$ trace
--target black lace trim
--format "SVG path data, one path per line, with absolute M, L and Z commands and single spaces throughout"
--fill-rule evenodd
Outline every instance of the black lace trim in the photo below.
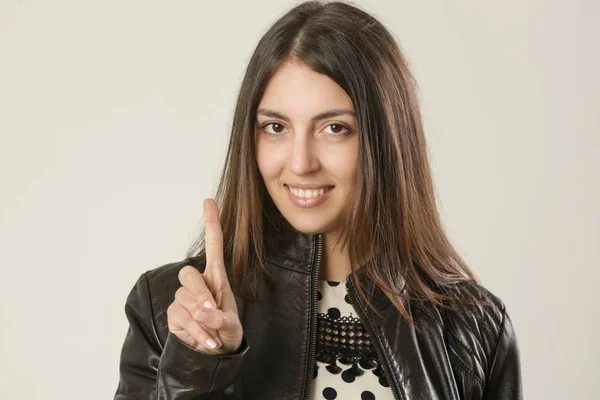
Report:
M 328 364 L 326 368 L 331 374 L 338 374 L 342 372 L 342 368 L 337 364 L 351 366 L 343 371 L 342 375 L 345 381 L 350 374 L 350 379 L 363 374 L 365 370 L 371 370 L 381 380 L 385 381 L 383 371 L 380 366 L 376 351 L 372 343 L 368 332 L 363 325 L 358 317 L 346 316 L 334 319 L 328 313 L 317 313 L 317 333 L 316 360 Z M 315 376 L 319 366 L 315 364 Z

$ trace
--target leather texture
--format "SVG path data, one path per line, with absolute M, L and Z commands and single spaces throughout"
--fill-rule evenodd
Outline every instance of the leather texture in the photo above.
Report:
M 244 334 L 242 345 L 237 353 L 225 355 L 209 355 L 188 347 L 168 331 L 166 311 L 179 287 L 178 272 L 185 265 L 195 265 L 202 273 L 204 266 L 192 258 L 163 265 L 141 275 L 126 300 L 125 311 L 130 325 L 123 344 L 120 362 L 120 379 L 114 400 L 141 399 L 309 399 L 313 357 L 315 267 L 318 250 L 318 236 L 299 233 L 280 216 L 270 218 L 265 227 L 266 249 L 266 265 L 273 280 L 259 280 L 258 301 L 248 304 L 236 297 Z M 421 301 L 407 301 L 406 306 L 419 329 L 414 328 L 393 306 L 389 300 L 360 273 L 360 278 L 379 314 L 374 313 L 356 293 L 352 293 L 357 313 L 372 331 L 372 339 L 387 368 L 388 380 L 397 399 L 492 400 L 522 400 L 521 368 L 517 341 L 511 320 L 502 301 L 483 287 L 473 282 L 458 283 L 456 289 L 459 294 L 488 302 L 492 306 L 460 305 L 458 311 L 452 311 Z M 349 276 L 348 291 L 355 290 L 355 282 Z

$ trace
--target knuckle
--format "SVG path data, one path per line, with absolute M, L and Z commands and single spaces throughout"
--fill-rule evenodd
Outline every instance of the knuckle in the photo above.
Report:
M 174 315 L 178 314 L 179 310 L 178 311 L 179 304 L 176 302 L 172 302 L 167 309 L 167 312 L 172 315 Z
M 176 291 L 175 296 L 175 301 L 183 306 L 186 306 L 186 304 L 190 303 L 190 298 L 192 297 L 186 288 L 182 287 Z
M 173 316 L 173 311 L 174 303 L 171 303 L 167 309 L 167 316 L 170 320 Z
M 189 265 L 187 265 L 180 269 L 179 273 L 179 277 L 180 281 L 186 280 L 190 278 L 191 276 L 193 267 Z
M 167 317 L 168 321 L 172 324 L 177 324 L 180 315 L 180 311 L 177 303 L 172 303 L 167 309 Z

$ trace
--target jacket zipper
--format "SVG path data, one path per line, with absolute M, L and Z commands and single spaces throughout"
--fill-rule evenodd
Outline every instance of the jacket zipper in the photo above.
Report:
M 348 278 L 346 281 L 350 285 L 346 285 L 347 292 L 349 296 L 350 302 L 354 308 L 359 317 L 368 331 L 375 349 L 382 364 L 383 368 L 384 375 L 386 379 L 390 386 L 390 388 L 395 399 L 400 400 L 400 396 L 394 383 L 390 378 L 391 374 L 387 359 L 384 355 L 380 348 L 378 339 L 375 335 L 374 331 L 370 325 L 369 320 L 366 316 L 361 316 L 360 306 L 356 306 L 355 299 L 353 292 L 354 289 L 353 284 Z M 351 285 L 351 288 L 347 287 Z
M 312 270 L 313 275 L 311 276 L 312 280 L 311 297 L 312 321 L 311 340 L 310 344 L 311 350 L 311 355 L 307 369 L 307 381 L 305 386 L 304 399 L 310 400 L 313 377 L 316 354 L 317 319 L 316 295 L 318 288 L 317 289 L 322 249 L 322 235 L 318 234 L 316 239 L 317 241 L 317 252 L 315 266 Z

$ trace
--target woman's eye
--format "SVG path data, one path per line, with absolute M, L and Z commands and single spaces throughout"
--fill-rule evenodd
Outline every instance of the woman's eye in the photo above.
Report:
M 350 132 L 350 129 L 344 125 L 337 123 L 333 123 L 328 125 L 326 129 L 331 127 L 331 133 L 334 135 L 344 135 Z
M 268 134 L 273 135 L 278 135 L 282 133 L 282 129 L 285 129 L 282 124 L 276 123 L 277 122 L 272 122 L 264 125 L 263 124 L 263 129 L 265 129 Z M 270 131 L 266 128 L 270 126 L 272 126 L 272 130 Z

